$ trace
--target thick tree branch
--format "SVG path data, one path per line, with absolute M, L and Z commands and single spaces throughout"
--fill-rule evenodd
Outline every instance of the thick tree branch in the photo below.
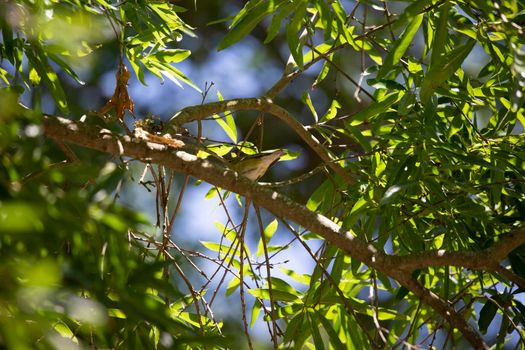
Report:
M 475 349 L 487 349 L 481 337 L 454 308 L 410 277 L 410 272 L 397 266 L 398 259 L 378 250 L 372 245 L 364 243 L 329 219 L 316 213 L 280 194 L 240 176 L 232 170 L 215 165 L 208 161 L 182 151 L 177 151 L 167 146 L 132 139 L 128 136 L 115 135 L 109 131 L 62 118 L 44 117 L 45 135 L 56 140 L 71 143 L 116 155 L 134 158 L 146 162 L 159 164 L 180 172 L 191 175 L 217 186 L 240 194 L 252 200 L 254 204 L 265 208 L 280 217 L 291 220 L 318 234 L 354 258 L 396 280 L 411 291 L 420 299 L 438 312 L 463 334 Z
M 497 270 L 501 261 L 508 256 L 510 252 L 525 243 L 525 228 L 521 228 L 507 234 L 496 243 L 489 248 L 479 251 L 468 251 L 450 252 L 445 250 L 427 251 L 409 255 L 395 257 L 396 263 L 399 269 L 411 271 L 432 266 L 460 266 L 475 270 L 489 270 L 493 271 Z
M 524 290 L 525 290 L 525 278 L 522 277 L 516 274 L 512 271 L 505 268 L 501 266 L 498 266 L 494 271 L 500 275 L 501 276 L 511 281 Z
M 254 110 L 268 113 L 278 118 L 293 129 L 293 130 L 323 161 L 329 167 L 349 184 L 352 184 L 354 181 L 349 172 L 341 167 L 336 160 L 319 142 L 314 136 L 285 109 L 273 103 L 272 99 L 264 98 L 241 98 L 239 99 L 229 100 L 214 102 L 196 106 L 192 106 L 184 108 L 172 117 L 168 124 L 175 126 L 180 126 L 186 123 L 203 119 L 210 116 L 227 111 Z
M 238 193 L 250 199 L 256 204 L 269 210 L 277 215 L 291 220 L 321 235 L 329 241 L 354 257 L 373 266 L 380 264 L 382 271 L 388 265 L 385 259 L 389 257 L 384 253 L 376 250 L 373 246 L 362 242 L 356 238 L 349 232 L 343 231 L 337 224 L 325 217 L 309 210 L 305 207 L 278 193 L 240 176 L 234 171 L 182 151 L 176 151 L 172 148 L 158 144 L 134 140 L 127 136 L 119 136 L 107 130 L 57 117 L 45 117 L 44 121 L 45 133 L 48 137 L 109 153 L 114 155 L 131 157 L 145 162 L 160 164 L 180 172 L 190 175 L 227 190 Z

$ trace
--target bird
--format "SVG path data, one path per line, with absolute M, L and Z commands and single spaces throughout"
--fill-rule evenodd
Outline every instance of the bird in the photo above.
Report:
M 267 151 L 259 153 L 252 155 L 245 156 L 233 159 L 230 163 L 230 168 L 232 169 L 241 175 L 251 180 L 252 181 L 256 181 L 264 175 L 270 167 L 276 163 L 285 153 L 282 149 L 272 151 Z

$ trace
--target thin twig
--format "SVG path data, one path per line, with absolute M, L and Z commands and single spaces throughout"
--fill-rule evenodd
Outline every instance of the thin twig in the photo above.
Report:
M 273 329 L 272 336 L 272 340 L 274 345 L 274 349 L 278 350 L 279 346 L 278 340 L 276 320 L 276 315 L 274 305 L 273 291 L 271 274 L 270 261 L 269 259 L 267 243 L 259 207 L 254 206 L 258 223 L 262 245 L 263 247 L 265 260 L 266 272 L 267 276 L 266 278 L 268 285 L 270 308 L 270 320 L 272 324 Z

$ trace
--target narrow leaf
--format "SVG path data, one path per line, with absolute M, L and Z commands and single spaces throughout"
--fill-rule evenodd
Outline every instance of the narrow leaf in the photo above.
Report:
M 323 116 L 321 119 L 321 121 L 328 121 L 333 119 L 337 114 L 338 109 L 342 107 L 341 106 L 340 103 L 336 100 L 335 99 L 331 102 L 331 106 Z
M 431 66 L 424 78 L 421 84 L 420 98 L 422 103 L 426 104 L 436 89 L 449 79 L 460 67 L 463 62 L 473 48 L 476 43 L 476 40 L 470 40 L 466 43 L 458 47 L 442 57 L 437 61 L 435 65 Z
M 222 50 L 238 42 L 251 32 L 256 26 L 259 23 L 268 15 L 274 12 L 275 10 L 284 0 L 279 1 L 261 1 L 256 5 L 246 10 L 241 19 L 236 21 L 238 17 L 234 19 L 233 26 L 229 32 L 224 37 L 218 45 L 218 50 Z M 248 8 L 248 5 L 255 2 L 251 1 L 244 8 Z
M 449 11 L 451 6 L 450 2 L 448 2 L 442 6 L 441 5 L 440 11 L 439 22 L 438 22 L 434 39 L 432 46 L 431 66 L 436 64 L 445 53 L 445 48 L 446 40 L 448 36 L 448 27 L 447 23 L 449 14 Z
M 338 334 L 337 333 L 328 319 L 325 318 L 323 314 L 319 313 L 318 316 L 319 320 L 320 320 L 323 327 L 327 333 L 329 337 L 330 343 L 333 347 L 334 349 L 343 350 L 347 349 L 347 348 L 341 341 Z
M 325 349 L 323 340 L 319 331 L 319 327 L 318 325 L 319 321 L 317 315 L 313 310 L 309 309 L 308 315 L 309 323 L 313 340 L 314 340 L 315 349 Z
M 30 50 L 26 50 L 27 57 L 44 82 L 44 83 L 49 90 L 55 102 L 62 112 L 67 113 L 69 112 L 64 91 L 59 81 L 57 74 L 53 70 L 47 59 L 44 51 L 39 48 L 38 45 L 34 45 L 34 52 Z
M 287 42 L 291 53 L 298 67 L 302 68 L 304 64 L 302 50 L 303 43 L 301 41 L 299 37 L 302 26 L 303 20 L 306 16 L 306 10 L 309 2 L 302 1 L 294 14 L 291 21 L 287 24 Z
M 228 296 L 232 295 L 239 286 L 240 285 L 240 281 L 239 278 L 234 277 L 228 284 L 226 291 L 226 296 Z
M 385 96 L 381 101 L 373 102 L 366 108 L 352 117 L 350 123 L 353 126 L 358 125 L 365 121 L 369 121 L 373 117 L 385 112 L 404 95 L 404 92 L 394 92 Z
M 307 91 L 305 91 L 302 96 L 301 100 L 308 106 L 313 116 L 316 123 L 317 123 L 319 119 L 316 111 L 313 105 L 310 95 Z
M 275 218 L 273 221 L 268 224 L 263 233 L 264 239 L 267 245 L 275 233 L 277 229 L 278 225 L 278 222 Z M 263 241 L 262 243 L 263 236 L 259 241 L 257 252 L 257 256 L 261 256 L 264 251 Z
M 217 115 L 214 115 L 215 119 L 215 120 L 227 135 L 232 141 L 233 143 L 237 143 L 237 130 L 236 126 L 235 121 L 231 112 L 229 111 L 225 111 L 224 114 L 224 119 Z M 220 92 L 218 91 L 217 90 L 217 95 L 220 101 L 224 100 Z
M 388 54 L 384 61 L 382 66 L 377 75 L 377 80 L 384 78 L 390 71 L 394 65 L 399 63 L 400 59 L 401 59 L 411 43 L 421 24 L 424 16 L 423 14 L 418 14 L 420 15 L 415 16 L 398 39 L 395 42 L 394 46 Z
M 251 318 L 250 327 L 253 327 L 254 324 L 257 319 L 261 309 L 261 304 L 258 299 L 254 299 L 254 304 L 252 308 Z
M 485 304 L 480 311 L 480 313 L 478 321 L 478 326 L 481 333 L 485 334 L 487 331 L 497 312 L 498 308 L 498 307 L 493 301 L 488 299 L 485 303 Z

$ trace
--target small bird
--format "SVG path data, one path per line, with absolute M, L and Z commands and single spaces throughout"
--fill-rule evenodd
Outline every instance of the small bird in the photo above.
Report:
M 285 153 L 282 149 L 270 152 L 262 152 L 257 154 L 236 158 L 230 162 L 230 167 L 241 175 L 246 177 L 252 181 L 256 181 L 264 175 L 268 169 L 280 159 Z

